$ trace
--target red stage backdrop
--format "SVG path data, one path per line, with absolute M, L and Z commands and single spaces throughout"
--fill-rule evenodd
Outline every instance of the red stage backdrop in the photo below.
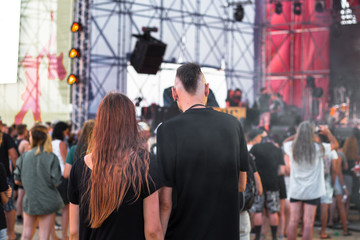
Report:
M 275 0 L 273 4 L 267 3 L 266 14 L 266 22 L 267 26 L 265 36 L 265 45 L 264 49 L 265 63 L 266 83 L 274 92 L 278 92 L 283 95 L 284 101 L 288 104 L 297 106 L 303 109 L 303 115 L 309 118 L 309 107 L 308 92 L 306 88 L 306 76 L 314 76 L 316 87 L 321 87 L 324 91 L 323 96 L 319 99 L 323 108 L 327 108 L 329 93 L 329 28 L 331 23 L 330 10 L 330 1 L 325 1 L 325 10 L 321 13 L 315 11 L 315 0 L 301 1 L 300 14 L 294 14 L 294 1 L 282 2 L 282 14 L 275 13 Z

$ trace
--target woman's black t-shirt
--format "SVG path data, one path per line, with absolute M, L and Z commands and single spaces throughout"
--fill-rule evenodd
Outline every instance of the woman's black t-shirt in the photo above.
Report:
M 151 176 L 151 180 L 149 179 L 149 192 L 144 181 L 141 194 L 138 200 L 134 202 L 134 192 L 131 186 L 129 189 L 120 208 L 112 213 L 103 223 L 99 228 L 90 228 L 89 225 L 88 214 L 89 210 L 88 203 L 83 204 L 81 198 L 84 194 L 90 181 L 91 170 L 86 165 L 83 158 L 75 162 L 71 170 L 68 192 L 70 203 L 79 205 L 79 239 L 89 240 L 94 239 L 98 240 L 105 239 L 129 239 L 134 240 L 141 239 L 145 239 L 144 232 L 143 200 L 161 187 L 158 179 L 156 159 L 151 158 L 150 163 L 149 175 Z

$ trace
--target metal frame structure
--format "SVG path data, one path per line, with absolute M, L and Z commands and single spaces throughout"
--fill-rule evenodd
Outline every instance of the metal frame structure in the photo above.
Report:
M 245 85 L 251 83 L 251 87 L 244 90 L 244 95 L 252 100 L 254 92 L 253 86 L 256 81 L 254 70 L 254 50 L 253 45 L 254 19 L 255 7 L 251 1 L 240 1 L 232 2 L 221 0 L 202 1 L 198 0 L 174 0 L 170 1 L 160 0 L 146 0 L 142 1 L 128 0 L 93 0 L 90 6 L 91 13 L 89 17 L 91 21 L 89 77 L 90 84 L 83 90 L 90 95 L 82 94 L 79 87 L 73 87 L 73 121 L 77 124 L 82 124 L 85 116 L 94 117 L 98 104 L 107 92 L 114 89 L 126 93 L 127 82 L 134 79 L 127 79 L 127 69 L 129 65 L 129 57 L 133 49 L 135 42 L 131 36 L 133 34 L 140 34 L 142 26 L 156 26 L 160 31 L 153 36 L 168 44 L 164 58 L 164 62 L 180 63 L 185 62 L 196 62 L 203 66 L 209 66 L 224 70 L 228 88 L 241 88 Z M 243 22 L 236 22 L 233 18 L 233 9 L 238 2 L 242 2 L 245 10 L 245 16 Z M 152 94 L 147 92 L 139 85 L 139 92 L 145 95 Z M 91 0 L 78 0 L 76 4 L 80 4 Z M 78 14 L 87 14 L 86 11 Z M 85 101 L 89 101 L 86 107 Z M 84 102 L 80 104 L 79 99 Z
M 91 27 L 90 22 L 91 0 L 79 0 L 75 2 L 74 9 L 74 22 L 79 22 L 82 26 L 82 30 L 73 34 L 73 47 L 79 49 L 81 54 L 79 58 L 74 59 L 72 63 L 72 71 L 71 73 L 79 77 L 79 83 L 72 85 L 72 102 L 73 110 L 71 116 L 72 122 L 74 126 L 74 130 L 80 130 L 84 122 L 88 119 L 88 102 L 89 98 L 90 74 L 90 35 Z
M 313 4 L 306 0 L 299 0 L 302 8 L 302 14 L 300 14 L 302 21 L 295 22 L 295 15 L 293 9 L 294 0 L 284 0 L 274 1 L 262 0 L 264 6 L 261 10 L 261 14 L 264 20 L 261 24 L 263 30 L 261 31 L 262 45 L 262 53 L 258 63 L 261 67 L 261 73 L 260 73 L 262 85 L 265 86 L 268 81 L 280 79 L 286 80 L 280 89 L 290 82 L 291 87 L 290 90 L 292 95 L 294 91 L 299 89 L 294 89 L 294 81 L 301 81 L 303 86 L 305 85 L 306 77 L 310 75 L 316 78 L 329 78 L 330 70 L 328 65 L 327 65 L 322 57 L 322 51 L 324 51 L 324 47 L 329 44 L 329 40 L 321 46 L 317 44 L 313 36 L 314 33 L 324 31 L 329 31 L 332 22 L 331 1 L 323 1 L 327 2 L 327 6 L 318 19 L 313 19 L 316 13 L 314 5 L 310 6 L 307 4 Z M 300 71 L 294 71 L 294 56 L 295 34 L 301 34 L 301 57 L 303 60 L 306 53 L 306 46 L 304 40 L 305 33 L 309 33 L 316 48 L 315 58 L 311 61 L 320 60 L 323 64 L 323 69 L 315 70 L 309 70 L 304 66 L 302 59 L 301 69 Z M 282 24 L 271 24 L 271 19 L 276 13 L 273 11 L 268 11 L 269 15 L 265 10 L 272 6 L 278 2 L 282 3 L 287 2 L 291 2 L 292 6 L 290 17 L 290 19 L 286 19 L 283 12 L 281 15 L 285 18 L 286 22 Z M 274 73 L 268 68 L 271 59 L 267 58 L 271 53 L 272 48 L 275 48 L 275 57 L 279 57 L 285 70 L 282 72 Z M 285 61 L 279 53 L 279 50 L 287 38 L 290 42 L 290 68 L 287 68 Z M 302 88 L 303 94 L 303 99 L 308 99 L 304 101 L 303 110 L 303 115 L 306 118 L 310 117 L 311 113 L 310 102 L 310 94 L 308 90 Z M 278 47 L 272 41 L 272 36 L 277 34 L 286 34 L 286 37 Z M 310 16 L 305 16 L 304 11 L 305 7 L 311 7 L 314 9 Z M 303 28 L 295 28 L 295 25 L 301 25 Z M 269 41 L 271 45 L 265 46 Z M 291 101 L 289 104 L 293 104 Z

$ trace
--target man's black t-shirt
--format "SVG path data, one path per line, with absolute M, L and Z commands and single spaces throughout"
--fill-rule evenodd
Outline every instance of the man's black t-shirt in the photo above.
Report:
M 71 203 L 79 205 L 79 240 L 100 240 L 117 239 L 140 240 L 145 240 L 144 229 L 143 204 L 143 200 L 157 190 L 161 186 L 159 182 L 158 173 L 157 175 L 158 168 L 156 163 L 156 159 L 151 158 L 149 169 L 149 191 L 147 190 L 147 186 L 144 180 L 142 187 L 142 191 L 139 199 L 134 202 L 134 192 L 131 186 L 129 189 L 120 208 L 112 213 L 103 223 L 99 228 L 94 229 L 89 227 L 88 214 L 89 209 L 88 202 L 82 202 L 81 199 L 86 191 L 88 184 L 91 184 L 90 178 L 91 174 L 91 170 L 85 165 L 84 158 L 76 160 L 72 168 L 70 174 L 69 186 L 68 191 L 68 196 Z
M 0 165 L 0 192 L 4 192 L 8 190 L 8 187 L 6 177 L 6 170 L 3 164 L 1 162 Z M 0 205 L 0 230 L 5 229 L 6 227 L 6 221 L 4 212 L 1 202 Z
M 238 191 L 239 181 L 239 171 L 248 171 L 248 153 L 242 128 L 238 120 L 232 116 L 218 112 L 210 108 L 202 108 L 200 109 L 190 109 L 178 116 L 165 122 L 158 128 L 157 137 L 157 156 L 162 170 L 165 186 L 172 187 L 173 191 L 173 207 L 165 239 L 208 239 L 239 239 L 239 195 Z
M 282 150 L 276 147 L 273 143 L 269 142 L 260 143 L 253 146 L 250 152 L 255 158 L 256 166 L 261 179 L 264 191 L 275 191 L 279 190 L 278 181 L 277 182 L 278 173 L 278 169 L 280 165 L 285 165 Z
M 7 176 L 10 176 L 9 159 L 9 155 L 8 153 L 9 149 L 14 148 L 15 148 L 15 144 L 12 138 L 8 135 L 4 133 L 2 133 L 3 138 L 2 141 L 0 148 L 0 161 L 4 166 L 6 170 Z

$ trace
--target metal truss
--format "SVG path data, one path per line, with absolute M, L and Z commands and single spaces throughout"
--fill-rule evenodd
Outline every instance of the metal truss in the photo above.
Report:
M 167 49 L 164 58 L 164 62 L 180 63 L 185 62 L 196 62 L 203 66 L 208 66 L 224 70 L 226 78 L 227 88 L 233 88 L 238 87 L 243 89 L 248 98 L 253 99 L 253 85 L 256 80 L 254 72 L 254 50 L 253 46 L 254 38 L 254 12 L 255 6 L 249 1 L 236 1 L 244 3 L 245 15 L 243 22 L 237 22 L 233 20 L 233 14 L 234 4 L 224 0 L 211 0 L 207 1 L 193 0 L 145 0 L 141 1 L 127 0 L 110 1 L 106 0 L 93 0 L 91 8 L 91 29 L 90 70 L 91 98 L 89 100 L 89 116 L 94 116 L 98 105 L 105 94 L 111 90 L 117 90 L 126 93 L 127 87 L 127 81 L 133 81 L 127 78 L 127 70 L 130 55 L 136 42 L 130 35 L 135 34 L 141 34 L 141 28 L 145 26 L 158 27 L 160 32 L 151 35 L 167 44 Z M 139 86 L 139 92 L 145 96 L 152 93 L 147 91 Z
M 330 71 L 329 66 L 328 59 L 324 59 L 323 52 L 328 50 L 329 44 L 329 39 L 325 42 L 320 43 L 316 41 L 314 35 L 320 32 L 328 32 L 333 21 L 332 17 L 333 13 L 331 9 L 330 2 L 326 0 L 326 7 L 323 13 L 317 13 L 314 7 L 315 1 L 300 0 L 302 12 L 299 16 L 295 15 L 293 11 L 293 5 L 294 1 L 288 0 L 271 1 L 265 0 L 261 0 L 259 4 L 258 15 L 261 22 L 258 23 L 262 29 L 258 34 L 259 39 L 262 39 L 261 44 L 258 49 L 257 60 L 257 65 L 260 66 L 258 74 L 261 80 L 261 85 L 265 86 L 270 80 L 285 80 L 279 91 L 281 91 L 286 85 L 290 84 L 290 95 L 292 96 L 295 91 L 303 91 L 303 116 L 308 117 L 310 109 L 309 108 L 310 103 L 305 100 L 310 96 L 306 89 L 295 89 L 294 84 L 297 81 L 301 81 L 301 86 L 305 86 L 306 76 L 312 76 L 316 78 L 329 78 Z M 283 12 L 276 17 L 281 18 L 282 23 L 278 24 L 271 24 L 271 20 L 276 14 L 274 10 L 268 10 L 274 8 L 274 4 L 278 3 L 287 4 L 291 4 L 291 8 L 284 8 L 290 11 L 290 17 Z M 315 53 L 311 63 L 304 67 L 304 58 L 307 54 L 308 47 L 304 39 L 305 34 L 309 35 L 312 43 L 315 47 Z M 301 65 L 300 70 L 296 70 L 294 60 L 295 36 L 300 34 L 301 38 L 300 42 L 301 52 Z M 282 66 L 282 70 L 272 71 L 270 63 L 273 58 L 278 58 Z M 290 54 L 286 60 L 280 53 L 280 49 L 289 41 Z M 283 36 L 282 40 L 276 43 L 272 40 L 274 36 Z M 311 13 L 304 15 L 305 9 L 313 9 Z M 311 68 L 316 61 L 318 65 L 315 70 Z M 287 104 L 293 104 L 292 101 Z M 286 63 L 290 60 L 290 64 Z
M 71 115 L 73 126 L 74 124 L 74 130 L 78 130 L 82 128 L 83 123 L 88 119 L 89 100 L 90 72 L 90 33 L 91 29 L 90 20 L 91 0 L 79 0 L 75 2 L 74 11 L 74 21 L 82 23 L 82 30 L 79 32 L 73 33 L 73 47 L 80 49 L 80 58 L 73 59 L 72 65 L 72 69 L 71 73 L 79 77 L 79 82 L 72 85 L 72 102 L 73 110 Z

